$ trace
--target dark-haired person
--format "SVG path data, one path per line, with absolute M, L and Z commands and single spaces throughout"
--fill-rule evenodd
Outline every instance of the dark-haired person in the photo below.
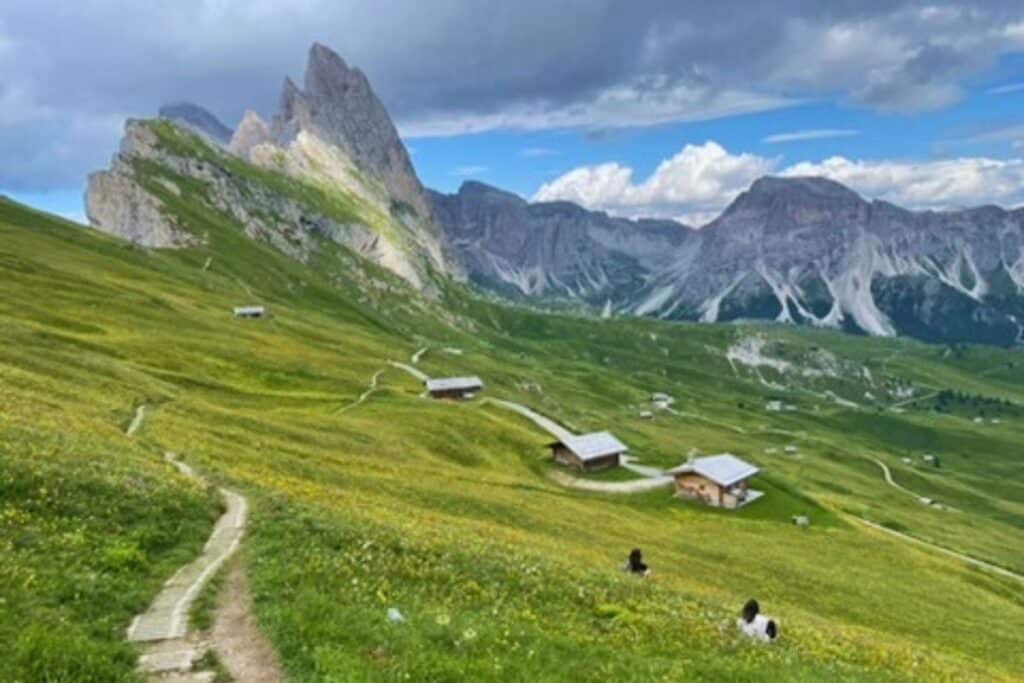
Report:
M 758 602 L 752 598 L 744 606 L 741 613 L 741 617 L 737 620 L 737 624 L 742 634 L 759 641 L 768 643 L 773 642 L 777 639 L 779 631 L 778 622 L 761 614 Z
M 645 577 L 650 576 L 650 568 L 644 563 L 642 553 L 640 549 L 636 548 L 631 551 L 623 570 L 633 574 Z

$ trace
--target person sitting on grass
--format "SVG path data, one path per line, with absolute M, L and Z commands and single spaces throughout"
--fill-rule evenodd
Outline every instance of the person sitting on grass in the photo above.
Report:
M 761 614 L 757 600 L 751 599 L 743 607 L 741 618 L 737 620 L 737 624 L 742 634 L 759 641 L 767 643 L 774 642 L 778 636 L 778 622 Z
M 644 577 L 650 576 L 650 570 L 647 564 L 644 563 L 641 550 L 637 548 L 632 550 L 624 567 L 624 571 Z

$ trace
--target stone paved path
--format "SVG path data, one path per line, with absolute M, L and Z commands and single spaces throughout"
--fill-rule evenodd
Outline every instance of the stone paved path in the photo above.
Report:
M 203 681 L 212 679 L 204 676 L 207 672 L 191 673 L 192 663 L 202 656 L 204 649 L 186 638 L 189 609 L 206 583 L 237 549 L 241 541 L 247 513 L 247 501 L 241 495 L 225 489 L 220 490 L 228 508 L 217 522 L 202 552 L 196 559 L 180 568 L 164 585 L 163 589 L 146 611 L 136 616 L 127 632 L 128 641 L 147 643 L 146 651 L 140 659 L 140 668 L 148 674 L 161 677 L 157 680 Z M 178 460 L 173 453 L 167 453 L 164 458 L 186 476 L 200 479 L 192 468 Z M 176 679 L 169 679 L 165 675 L 175 675 Z

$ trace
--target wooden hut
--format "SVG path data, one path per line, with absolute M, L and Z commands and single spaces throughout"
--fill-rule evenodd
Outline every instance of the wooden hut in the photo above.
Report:
M 425 382 L 427 391 L 433 398 L 458 400 L 471 399 L 483 389 L 484 385 L 480 378 L 475 376 L 461 377 L 429 379 Z
M 605 431 L 566 438 L 560 441 L 549 444 L 555 460 L 564 465 L 577 468 L 582 471 L 593 471 L 621 465 L 621 456 L 628 452 L 628 447 L 611 434 Z
M 755 500 L 763 494 L 748 487 L 748 480 L 760 471 L 757 467 L 731 454 L 726 454 L 697 458 L 669 471 L 675 480 L 676 492 L 677 497 L 700 501 L 711 506 L 729 509 L 735 509 Z
M 242 306 L 234 308 L 234 316 L 240 318 L 262 318 L 266 313 L 264 306 Z

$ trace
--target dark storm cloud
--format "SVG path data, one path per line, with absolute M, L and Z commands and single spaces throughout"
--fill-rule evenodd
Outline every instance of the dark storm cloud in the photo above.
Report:
M 960 85 L 1002 53 L 1024 48 L 1024 14 L 1018 1 L 961 3 L 780 1 L 771 3 L 720 0 L 716 2 L 577 0 L 496 3 L 467 0 L 319 0 L 223 2 L 184 0 L 174 3 L 38 0 L 2 4 L 0 15 L 0 187 L 31 190 L 66 186 L 106 160 L 116 147 L 116 122 L 129 115 L 151 115 L 162 102 L 187 99 L 205 105 L 233 126 L 246 108 L 272 113 L 283 75 L 300 76 L 309 43 L 320 40 L 365 70 L 406 134 L 429 135 L 502 128 L 581 127 L 603 129 L 756 111 L 833 93 L 864 106 L 903 111 L 942 106 L 958 98 Z

